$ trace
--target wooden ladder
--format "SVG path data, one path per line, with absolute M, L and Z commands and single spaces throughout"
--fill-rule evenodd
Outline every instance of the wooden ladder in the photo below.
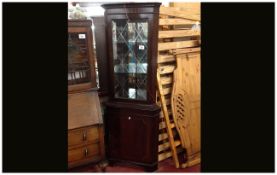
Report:
M 179 153 L 184 152 L 179 135 L 172 117 L 171 98 L 172 89 L 173 85 L 173 73 L 176 67 L 176 52 L 189 52 L 194 51 L 200 49 L 194 47 L 199 47 L 199 42 L 192 37 L 191 39 L 181 40 L 179 39 L 184 37 L 199 36 L 200 34 L 199 32 L 191 30 L 186 27 L 194 25 L 196 22 L 200 20 L 200 15 L 197 13 L 200 12 L 199 4 L 183 3 L 170 3 L 170 7 L 160 7 L 159 32 L 158 54 L 157 73 L 157 91 L 158 95 L 157 104 L 160 105 L 162 110 L 161 114 L 161 118 L 159 128 L 160 129 L 159 140 L 160 143 L 158 147 L 159 153 L 158 160 L 161 161 L 167 158 L 172 157 L 174 161 L 176 168 L 184 168 L 188 166 L 179 162 L 178 155 Z M 186 8 L 174 7 L 180 5 L 185 5 Z M 190 10 L 186 10 L 187 7 Z M 180 26 L 186 26 L 183 28 Z

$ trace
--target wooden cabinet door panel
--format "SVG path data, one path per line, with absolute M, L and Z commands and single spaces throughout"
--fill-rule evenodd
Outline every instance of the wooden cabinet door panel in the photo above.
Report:
M 121 139 L 120 142 L 121 146 L 120 149 L 120 153 L 123 159 L 125 159 L 135 161 L 141 160 L 145 159 L 146 154 L 147 138 L 147 126 L 143 117 L 132 114 L 128 115 L 128 114 L 121 117 L 120 120 Z

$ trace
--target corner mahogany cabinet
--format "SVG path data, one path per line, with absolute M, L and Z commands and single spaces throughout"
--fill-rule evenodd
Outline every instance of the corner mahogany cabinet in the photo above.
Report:
M 78 166 L 102 160 L 104 156 L 104 145 L 103 124 L 101 111 L 96 84 L 94 60 L 95 60 L 92 48 L 92 33 L 91 28 L 92 22 L 89 20 L 69 20 L 68 23 L 68 168 L 72 168 Z
M 110 82 L 111 86 L 110 93 L 110 100 L 106 103 L 107 108 L 105 116 L 106 125 L 107 153 L 108 159 L 111 164 L 116 163 L 129 163 L 135 165 L 143 166 L 146 171 L 156 171 L 158 162 L 158 129 L 160 108 L 156 104 L 156 86 L 157 52 L 158 25 L 159 9 L 160 3 L 130 3 L 126 4 L 106 4 L 102 6 L 105 10 L 106 32 L 107 36 Z

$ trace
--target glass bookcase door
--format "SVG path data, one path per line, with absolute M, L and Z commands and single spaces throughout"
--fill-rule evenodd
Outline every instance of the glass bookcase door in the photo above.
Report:
M 91 80 L 90 70 L 89 59 L 89 55 L 87 45 L 87 38 L 85 33 L 68 33 L 68 85 L 72 85 L 84 83 L 89 83 Z
M 132 21 L 119 19 L 117 20 L 112 20 L 112 36 L 113 52 L 114 80 L 115 84 L 114 91 L 114 98 L 130 99 L 143 100 L 147 100 L 147 71 L 148 65 L 147 61 L 148 45 L 148 21 Z

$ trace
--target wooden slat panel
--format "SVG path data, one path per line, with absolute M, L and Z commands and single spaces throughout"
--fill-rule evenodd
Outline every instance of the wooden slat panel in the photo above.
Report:
M 199 11 L 201 7 L 201 3 L 199 2 L 170 2 L 169 5 L 171 7 L 180 7 L 192 9 L 199 9 Z
M 200 31 L 198 30 L 169 30 L 167 31 L 159 31 L 159 36 L 157 37 L 162 38 L 166 38 L 181 37 L 196 36 L 200 36 Z
M 159 139 L 157 140 L 161 141 L 167 139 L 168 139 L 168 134 L 166 133 L 160 133 L 158 137 Z M 178 134 L 175 128 L 173 131 L 172 129 L 172 133 L 174 137 Z
M 170 99 L 165 99 L 166 105 L 168 105 L 172 102 L 171 101 Z M 160 100 L 159 102 L 156 103 L 160 106 L 161 104 Z
M 169 151 L 162 153 L 161 152 L 158 156 L 158 161 L 161 161 L 172 156 L 172 153 L 169 149 Z M 176 149 L 177 153 L 177 154 L 183 151 L 183 148 L 181 147 L 179 147 Z
M 159 123 L 159 130 L 164 129 L 166 126 L 164 121 L 163 121 Z
M 172 152 L 169 150 L 168 152 L 162 153 L 158 155 L 158 161 L 161 161 L 172 156 Z
M 159 19 L 159 25 L 192 25 L 196 24 L 196 21 L 192 20 L 183 19 L 173 18 L 169 18 L 167 19 Z
M 159 130 L 166 128 L 166 123 L 163 121 L 159 123 Z M 173 128 L 175 127 L 175 124 L 174 123 L 170 123 L 170 127 Z
M 165 77 L 161 77 L 160 81 L 161 79 L 161 84 L 164 85 L 171 84 L 172 82 L 172 78 L 173 80 L 172 76 L 169 76 Z
M 200 14 L 201 12 L 201 3 L 197 2 L 196 3 L 188 2 L 187 3 L 183 2 L 170 2 L 170 7 L 174 7 L 179 9 L 189 11 L 194 14 Z
M 161 75 L 173 73 L 173 72 L 175 68 L 175 66 L 173 65 L 169 65 L 165 66 L 159 66 L 159 69 L 160 73 L 159 71 L 160 75 Z
M 159 141 L 164 140 L 168 138 L 168 134 L 166 133 L 161 133 L 160 135 L 159 133 L 158 139 Z
M 159 55 L 158 58 L 158 63 L 162 63 L 171 62 L 175 61 L 175 57 L 172 55 Z
M 161 144 L 158 146 L 158 152 L 164 151 L 165 150 L 169 148 L 170 147 L 170 143 L 168 142 Z
M 201 48 L 200 50 L 200 47 L 196 47 L 198 48 L 192 48 L 178 49 L 172 51 L 173 54 L 175 55 L 179 54 L 183 54 L 195 52 L 200 52 Z
M 158 152 L 164 151 L 165 150 L 169 148 L 170 147 L 170 143 L 169 142 L 165 142 L 165 143 L 159 145 L 158 148 Z M 181 144 L 180 140 L 175 140 L 174 145 L 175 143 L 175 147 L 179 146 Z
M 189 47 L 194 47 L 199 46 L 199 41 L 197 40 L 189 40 L 187 41 L 171 42 L 162 43 L 158 43 L 158 51 L 167 50 L 173 49 L 177 49 Z
M 164 88 L 162 93 L 164 93 L 161 95 L 166 95 L 171 93 L 172 92 L 172 88 L 170 87 L 168 88 Z
M 181 10 L 177 8 L 171 7 L 165 7 L 161 6 L 160 9 L 160 14 L 171 16 L 178 17 L 182 18 L 187 19 L 198 21 L 202 20 L 201 19 L 199 14 L 193 14 L 189 11 L 185 10 Z

